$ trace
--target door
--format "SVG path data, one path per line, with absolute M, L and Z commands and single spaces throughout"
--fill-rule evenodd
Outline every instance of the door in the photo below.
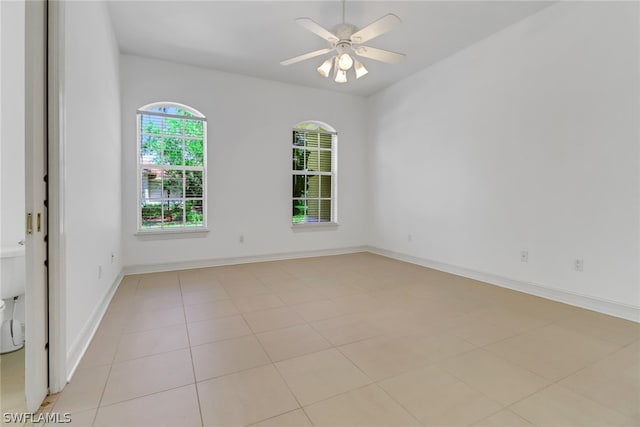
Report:
M 46 51 L 47 23 L 46 0 L 26 0 L 25 19 L 25 140 L 26 199 L 27 225 L 26 235 L 25 346 L 25 392 L 28 411 L 36 411 L 46 396 L 48 389 L 47 276 L 47 185 L 46 181 L 47 167 L 47 126 L 46 93 L 47 86 Z

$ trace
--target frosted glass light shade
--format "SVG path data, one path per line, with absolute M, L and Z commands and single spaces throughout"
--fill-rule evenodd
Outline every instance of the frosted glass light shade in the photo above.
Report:
M 346 71 L 341 69 L 338 69 L 336 74 L 335 81 L 335 82 L 339 83 L 343 83 L 347 82 Z
M 340 69 L 345 71 L 350 69 L 353 65 L 353 59 L 346 53 L 342 53 L 338 58 L 338 66 Z
M 354 69 L 356 74 L 356 78 L 358 79 L 368 73 L 368 71 L 360 61 L 355 60 L 355 65 Z
M 330 58 L 323 62 L 324 63 L 317 68 L 318 73 L 322 75 L 324 78 L 328 77 L 332 67 L 332 64 L 333 58 Z

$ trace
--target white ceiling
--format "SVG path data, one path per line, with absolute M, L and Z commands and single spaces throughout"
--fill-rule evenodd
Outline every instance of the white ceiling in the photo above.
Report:
M 370 73 L 357 81 L 351 74 L 347 84 L 339 84 L 320 76 L 315 70 L 329 54 L 285 67 L 280 65 L 279 61 L 328 46 L 327 42 L 296 24 L 294 20 L 299 17 L 308 17 L 330 30 L 343 21 L 341 1 L 332 0 L 316 1 L 156 1 L 125 1 L 111 0 L 109 6 L 114 28 L 121 52 L 205 67 L 260 78 L 366 96 L 374 93 L 548 6 L 553 2 L 539 1 L 374 1 L 350 0 L 346 2 L 346 21 L 361 28 L 388 13 L 393 13 L 401 18 L 402 24 L 392 31 L 366 43 L 370 46 L 404 53 L 408 56 L 401 64 L 391 65 L 362 58 Z

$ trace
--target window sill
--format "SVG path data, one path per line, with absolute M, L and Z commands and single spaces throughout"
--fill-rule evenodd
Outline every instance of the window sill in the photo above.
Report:
M 321 223 L 300 223 L 291 225 L 292 230 L 297 231 L 311 231 L 323 229 L 337 229 L 340 224 L 335 222 L 325 222 Z
M 167 238 L 178 238 L 182 237 L 186 238 L 191 237 L 202 237 L 207 234 L 210 230 L 204 227 L 192 227 L 188 228 L 180 228 L 160 230 L 137 231 L 134 235 L 138 237 L 143 238 L 147 237 L 156 239 L 161 238 L 164 236 Z

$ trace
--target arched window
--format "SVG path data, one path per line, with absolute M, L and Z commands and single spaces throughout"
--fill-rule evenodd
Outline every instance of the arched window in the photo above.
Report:
M 292 224 L 337 223 L 336 185 L 337 181 L 337 134 L 333 128 L 321 122 L 310 121 L 301 123 L 293 128 L 292 148 L 293 152 L 292 181 Z
M 149 104 L 137 110 L 138 130 L 138 181 L 139 195 L 138 230 L 142 232 L 149 231 L 177 231 L 181 229 L 194 229 L 206 227 L 206 118 L 199 111 L 187 106 L 170 102 Z

